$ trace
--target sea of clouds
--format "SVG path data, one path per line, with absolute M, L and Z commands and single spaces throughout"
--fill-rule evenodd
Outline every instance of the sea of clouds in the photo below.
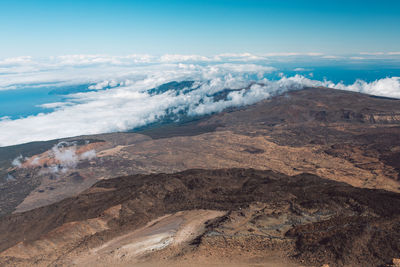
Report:
M 41 105 L 49 112 L 12 120 L 6 117 L 0 118 L 0 146 L 5 146 L 33 141 L 46 140 L 88 134 L 94 134 L 129 130 L 155 122 L 167 115 L 184 113 L 190 116 L 198 116 L 221 111 L 226 108 L 252 104 L 277 94 L 312 86 L 322 86 L 388 97 L 400 98 L 400 77 L 389 77 L 370 82 L 358 80 L 352 84 L 336 83 L 327 80 L 321 81 L 313 80 L 311 74 L 307 77 L 298 74 L 288 77 L 281 73 L 279 79 L 269 80 L 266 75 L 274 72 L 279 73 L 279 69 L 272 67 L 269 60 L 273 57 L 290 57 L 299 56 L 326 58 L 335 57 L 318 53 L 300 54 L 295 53 L 281 54 L 272 54 L 260 56 L 246 53 L 242 54 L 226 54 L 210 57 L 194 55 L 166 55 L 157 57 L 148 55 L 115 56 L 93 55 L 81 55 L 65 56 L 37 59 L 30 57 L 22 57 L 0 60 L 0 90 L 14 90 L 47 86 L 58 88 L 65 86 L 88 84 L 90 91 L 71 94 L 67 95 L 65 101 Z M 196 81 L 184 94 L 171 90 L 158 94 L 151 94 L 148 90 L 172 81 L 190 81 Z M 228 88 L 241 90 L 231 91 L 227 97 L 216 101 L 213 95 Z M 302 71 L 307 70 L 299 67 Z

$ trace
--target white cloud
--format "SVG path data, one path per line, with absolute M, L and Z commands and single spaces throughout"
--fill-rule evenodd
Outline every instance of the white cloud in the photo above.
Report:
M 37 105 L 40 107 L 50 109 L 57 109 L 70 105 L 74 104 L 70 102 L 54 102 L 52 103 L 45 103 L 47 104 Z M 0 120 L 1 122 L 1 118 Z
M 212 60 L 207 57 L 198 55 L 187 55 L 171 54 L 168 54 L 161 56 L 160 61 L 163 62 L 177 62 L 194 61 L 210 61 Z
M 373 95 L 400 98 L 400 77 L 393 77 L 389 78 L 385 78 L 381 79 L 368 83 L 362 80 L 358 80 L 354 83 L 350 85 L 345 85 L 342 83 L 337 84 L 333 86 L 334 88 L 352 91 L 364 93 Z
M 211 56 L 170 54 L 159 56 L 155 56 L 144 54 L 134 54 L 123 56 L 97 55 L 67 55 L 44 58 L 35 58 L 28 56 L 4 59 L 0 61 L 0 72 L 2 79 L 0 79 L 0 90 L 6 90 L 23 88 L 28 87 L 32 88 L 41 86 L 45 83 L 49 86 L 55 86 L 53 87 L 82 84 L 90 84 L 91 89 L 101 89 L 108 86 L 101 83 L 111 82 L 114 81 L 126 84 L 136 80 L 140 80 L 145 76 L 150 75 L 158 70 L 162 71 L 173 68 L 177 69 L 180 64 L 184 62 L 186 70 L 192 67 L 203 64 L 214 65 L 223 63 L 236 62 L 254 63 L 278 61 L 294 61 L 298 59 L 313 58 L 313 60 L 324 59 L 358 60 L 364 58 L 357 55 L 350 58 L 346 57 L 327 55 L 317 52 L 302 53 L 298 52 L 281 52 L 255 55 L 257 54 L 245 53 L 228 53 Z M 394 51 L 381 56 L 380 52 L 375 55 L 370 57 L 384 57 L 389 58 L 400 54 Z
M 88 89 L 92 89 L 99 90 L 109 87 L 114 87 L 118 86 L 118 82 L 114 80 L 109 81 L 107 80 L 100 82 L 94 85 L 89 86 Z
M 20 56 L 22 57 L 6 58 L 0 61 L 0 66 L 4 65 L 8 66 L 19 65 L 30 63 L 32 62 L 32 57 L 30 56 Z
M 84 134 L 92 134 L 117 131 L 123 131 L 148 124 L 155 121 L 160 117 L 165 115 L 167 109 L 180 110 L 196 105 L 211 94 L 227 88 L 241 88 L 247 86 L 250 80 L 275 70 L 271 67 L 252 64 L 214 64 L 205 66 L 181 63 L 177 64 L 159 65 L 134 69 L 131 73 L 130 80 L 126 80 L 126 76 L 114 78 L 114 85 L 118 84 L 122 85 L 109 90 L 88 92 L 69 95 L 65 105 L 59 102 L 42 105 L 42 107 L 57 108 L 53 112 L 46 114 L 40 114 L 16 120 L 0 120 L 0 145 L 7 145 L 28 142 L 34 140 L 45 140 Z M 181 81 L 184 80 L 195 80 L 201 82 L 201 87 L 186 95 L 177 95 L 173 92 L 167 92 L 161 95 L 150 96 L 146 90 L 170 81 Z M 106 80 L 101 87 L 111 83 Z
M 164 73 L 168 77 L 173 76 L 181 76 L 176 74 L 178 71 L 182 72 L 182 76 L 186 76 L 191 73 L 203 71 L 196 62 L 209 61 L 210 71 L 213 65 L 221 65 L 216 67 L 220 69 L 225 68 L 227 72 L 229 68 L 237 68 L 238 64 L 224 66 L 220 63 L 220 59 L 214 59 L 193 55 L 166 55 L 158 58 L 145 55 L 141 57 L 137 55 L 131 55 L 124 57 L 110 57 L 99 55 L 72 55 L 55 57 L 42 61 L 35 61 L 16 67 L 6 67 L 2 70 L 0 67 L 0 73 L 4 72 L 0 81 L 0 90 L 8 90 L 28 87 L 31 88 L 39 87 L 44 85 L 56 87 L 83 84 L 95 84 L 90 86 L 90 89 L 102 89 L 106 87 L 114 87 L 119 84 L 128 85 L 142 80 L 159 72 Z M 262 68 L 271 71 L 272 67 L 264 67 Z M 240 58 L 244 61 L 246 55 Z M 193 61 L 192 64 L 183 63 Z M 224 57 L 227 62 L 231 61 Z M 136 63 L 139 61 L 143 63 Z M 257 65 L 260 70 L 262 69 Z
M 248 53 L 224 53 L 213 56 L 209 57 L 198 55 L 189 55 L 171 54 L 167 54 L 160 57 L 159 62 L 185 62 L 189 61 L 194 62 L 221 62 L 244 61 L 242 62 L 254 61 L 265 60 L 266 58 L 265 56 L 261 56 Z
M 296 52 L 279 52 L 275 53 L 269 53 L 265 54 L 265 56 L 270 57 L 285 57 L 302 56 L 309 56 L 313 57 L 317 56 L 321 56 L 325 55 L 323 53 L 315 52 L 302 53 Z
M 299 72 L 311 71 L 311 69 L 309 69 L 298 67 L 300 68 L 295 68 L 294 71 Z
M 379 55 L 383 55 L 386 53 L 382 52 L 361 52 L 358 54 L 363 55 L 373 55 L 371 56 Z
M 249 72 L 244 72 L 245 66 L 235 66 L 224 64 L 220 66 L 208 66 L 199 68 L 203 71 L 198 72 L 198 66 L 194 68 L 198 80 L 203 82 L 197 83 L 192 91 L 186 94 L 177 94 L 173 91 L 168 91 L 162 94 L 150 96 L 144 89 L 151 88 L 158 84 L 175 79 L 170 76 L 165 80 L 161 80 L 165 73 L 156 74 L 132 85 L 119 87 L 110 90 L 81 93 L 73 96 L 73 105 L 63 107 L 47 114 L 41 114 L 21 119 L 0 121 L 0 145 L 8 145 L 27 142 L 35 140 L 44 140 L 88 134 L 94 134 L 117 131 L 124 131 L 151 123 L 165 115 L 168 109 L 173 112 L 188 110 L 189 115 L 201 115 L 220 111 L 228 107 L 246 105 L 251 104 L 276 94 L 291 90 L 295 90 L 313 86 L 323 86 L 377 95 L 388 96 L 400 98 L 400 77 L 395 77 L 382 79 L 369 83 L 358 81 L 351 85 L 337 84 L 327 81 L 315 81 L 300 75 L 289 77 L 283 76 L 279 81 L 272 81 L 263 78 L 257 82 L 264 85 L 254 85 L 248 90 L 235 91 L 230 93 L 227 99 L 214 102 L 212 95 L 226 88 L 243 88 L 247 86 L 251 79 L 246 76 Z M 77 158 L 74 151 L 65 150 L 61 154 L 55 149 L 54 153 L 58 159 L 64 162 L 76 162 Z M 247 68 L 255 73 L 265 68 L 251 65 Z
M 400 55 L 400 52 L 393 51 L 391 52 L 363 52 L 359 53 L 360 55 L 375 56 L 387 56 Z
M 100 55 L 79 55 L 55 57 L 45 62 L 29 62 L 33 69 L 17 71 L 1 76 L 0 88 L 18 88 L 34 83 L 40 86 L 46 83 L 53 83 L 57 86 L 69 84 L 88 84 L 94 91 L 74 94 L 66 96 L 66 100 L 62 102 L 47 103 L 40 106 L 53 110 L 48 113 L 14 120 L 4 117 L 0 119 L 0 146 L 16 144 L 40 140 L 46 140 L 81 135 L 130 130 L 156 121 L 167 114 L 186 111 L 191 115 L 201 115 L 220 111 L 228 107 L 251 104 L 276 94 L 309 86 L 323 86 L 372 94 L 400 98 L 399 77 L 386 78 L 370 83 L 358 81 L 350 85 L 341 83 L 337 84 L 327 81 L 312 81 L 312 73 L 308 74 L 309 78 L 299 75 L 287 78 L 282 72 L 278 81 L 264 79 L 266 73 L 278 71 L 272 67 L 256 63 L 261 57 L 246 53 L 241 54 L 223 54 L 213 57 L 199 57 L 195 55 L 165 55 L 164 58 L 145 55 L 133 55 L 122 57 L 112 57 Z M 169 91 L 156 95 L 147 94 L 147 90 L 171 81 L 183 81 L 192 80 L 197 81 L 190 92 L 186 94 L 178 94 L 174 91 Z M 212 95 L 227 88 L 234 89 L 246 88 L 255 81 L 259 84 L 252 85 L 249 90 L 232 91 L 226 99 L 215 102 Z M 280 53 L 280 56 L 317 56 L 321 53 Z M 69 158 L 71 163 L 76 161 L 76 153 L 66 151 L 61 157 Z M 296 68 L 295 71 L 312 71 L 304 68 Z M 246 62 L 249 58 L 255 61 Z M 90 152 L 87 157 L 91 157 Z
M 11 117 L 7 116 L 4 116 L 0 118 L 0 121 L 4 121 L 11 120 Z
M 269 53 L 265 54 L 266 56 L 271 57 L 282 57 L 293 56 L 297 56 L 301 55 L 301 53 L 291 52 L 279 52 L 277 53 Z
M 311 53 L 307 53 L 304 55 L 311 56 L 323 56 L 324 54 L 323 53 L 315 52 L 309 52 Z
M 145 54 L 130 54 L 132 55 L 125 56 L 125 58 L 134 62 L 135 63 L 150 63 L 155 60 L 154 59 L 155 57 L 151 55 Z
M 338 56 L 328 55 L 324 55 L 326 56 L 322 56 L 321 58 L 326 59 L 339 59 L 343 57 Z
M 249 53 L 225 53 L 223 54 L 215 55 L 214 60 L 219 61 L 246 61 L 244 62 L 251 61 L 257 61 L 264 60 L 268 59 L 264 56 L 260 56 Z

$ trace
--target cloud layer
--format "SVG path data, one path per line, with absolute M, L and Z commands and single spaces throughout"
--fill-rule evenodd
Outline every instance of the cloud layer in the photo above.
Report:
M 163 71 L 179 64 L 212 65 L 227 63 L 236 64 L 253 63 L 259 65 L 269 65 L 275 62 L 286 62 L 296 60 L 310 60 L 315 61 L 322 60 L 339 61 L 337 60 L 352 61 L 359 61 L 363 59 L 378 59 L 395 60 L 400 61 L 400 52 L 396 51 L 390 52 L 362 52 L 357 54 L 347 55 L 332 55 L 315 52 L 304 53 L 292 52 L 270 53 L 261 54 L 241 53 L 228 53 L 212 56 L 190 55 L 169 54 L 158 56 L 143 54 L 133 54 L 125 56 L 95 55 L 68 55 L 45 58 L 35 58 L 28 56 L 0 59 L 0 90 L 18 89 L 19 88 L 41 86 L 45 83 L 50 86 L 60 86 L 98 83 L 108 81 L 140 78 L 158 70 Z
M 270 80 L 265 78 L 266 74 L 279 71 L 261 60 L 266 60 L 267 56 L 258 56 L 245 53 L 243 54 L 224 54 L 213 57 L 170 55 L 155 57 L 147 55 L 132 55 L 124 57 L 97 56 L 83 55 L 56 57 L 42 62 L 38 62 L 29 57 L 24 57 L 0 61 L 0 72 L 5 79 L 0 79 L 0 89 L 16 89 L 26 87 L 77 85 L 87 84 L 92 91 L 67 95 L 65 102 L 46 103 L 41 107 L 48 108 L 50 112 L 13 120 L 3 118 L 0 122 L 0 146 L 88 134 L 94 134 L 128 130 L 155 122 L 166 116 L 174 117 L 179 114 L 186 114 L 190 116 L 197 116 L 221 111 L 225 108 L 252 104 L 277 94 L 310 86 L 323 86 L 383 96 L 400 98 L 400 77 L 389 77 L 368 83 L 359 79 L 353 84 L 335 83 L 328 81 L 316 81 L 297 74 L 289 78 L 282 74 L 279 80 Z M 190 88 L 183 88 L 180 93 L 175 90 L 168 90 L 158 94 L 151 94 L 148 90 L 168 82 L 185 80 L 196 81 Z M 226 98 L 215 100 L 214 95 L 227 89 L 242 89 L 230 92 Z M 325 56 L 318 53 L 311 53 L 306 56 L 319 57 Z M 297 56 L 296 52 L 278 56 Z M 297 68 L 296 71 L 304 71 L 304 68 Z

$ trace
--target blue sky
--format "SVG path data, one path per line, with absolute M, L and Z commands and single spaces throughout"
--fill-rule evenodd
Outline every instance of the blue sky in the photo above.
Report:
M 25 55 L 42 56 L 73 54 L 109 54 L 120 55 L 132 53 L 164 54 L 169 53 L 209 55 L 228 52 L 235 53 L 242 52 L 259 53 L 282 52 L 318 52 L 334 54 L 356 54 L 360 52 L 388 52 L 400 50 L 400 1 L 395 0 L 391 1 L 320 0 L 274 1 L 250 0 L 159 1 L 151 0 L 143 1 L 103 0 L 89 1 L 1 0 L 0 5 L 0 57 L 8 57 Z

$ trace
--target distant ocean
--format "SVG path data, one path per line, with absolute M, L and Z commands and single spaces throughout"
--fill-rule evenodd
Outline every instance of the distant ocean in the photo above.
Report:
M 58 102 L 63 102 L 69 94 L 88 91 L 89 84 L 79 84 L 72 86 L 66 86 L 56 87 L 35 85 L 35 87 L 24 87 L 19 89 L 15 89 L 0 91 L 0 118 L 7 117 L 10 119 L 16 119 L 33 115 L 36 115 L 40 113 L 47 113 L 52 111 L 54 109 L 44 108 L 40 106 L 44 104 Z

